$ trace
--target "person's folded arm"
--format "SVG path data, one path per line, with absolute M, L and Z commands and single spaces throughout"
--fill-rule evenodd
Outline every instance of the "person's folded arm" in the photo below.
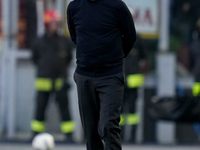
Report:
M 70 6 L 69 4 L 67 11 L 67 16 L 68 28 L 70 33 L 71 39 L 76 46 L 76 33 L 74 24 L 73 20 L 72 11 L 70 7 Z
M 38 41 L 35 39 L 31 44 L 31 54 L 32 52 L 31 58 L 32 62 L 36 65 L 38 64 L 39 57 L 39 53 L 38 50 L 39 52 L 38 47 Z
M 136 32 L 134 22 L 131 14 L 129 10 L 125 4 L 118 10 L 119 22 L 119 24 L 122 35 L 122 45 L 124 53 L 124 57 L 126 57 L 129 53 L 133 47 L 134 44 L 136 40 Z

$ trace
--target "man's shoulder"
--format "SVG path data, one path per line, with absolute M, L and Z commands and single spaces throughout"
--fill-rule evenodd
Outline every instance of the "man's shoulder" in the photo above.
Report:
M 73 0 L 69 2 L 69 5 L 72 5 L 78 2 L 78 0 Z
M 116 4 L 123 4 L 124 3 L 123 0 L 109 0 L 115 3 Z
M 44 39 L 43 35 L 39 36 L 34 37 L 32 41 L 31 42 L 31 49 L 32 49 L 39 46 L 43 44 L 44 40 Z
M 33 42 L 33 43 L 38 44 L 44 41 L 44 37 L 45 39 L 44 35 L 39 35 L 41 36 L 34 37 Z
M 112 5 L 113 6 L 117 8 L 118 9 L 119 9 L 125 5 L 125 3 L 121 0 L 108 0 Z
M 82 0 L 72 0 L 69 4 L 67 8 L 67 12 L 69 13 L 70 11 L 71 13 L 75 12 L 80 9 L 81 6 L 80 5 Z
M 67 9 L 72 8 L 78 5 L 79 3 L 80 5 L 81 0 L 73 0 L 69 3 L 68 7 L 69 8 Z

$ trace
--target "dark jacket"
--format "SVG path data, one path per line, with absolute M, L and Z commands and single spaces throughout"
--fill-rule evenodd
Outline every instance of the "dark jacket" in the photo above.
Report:
M 197 39 L 192 42 L 190 49 L 191 47 L 191 65 L 194 70 L 195 78 L 195 82 L 200 82 L 200 38 Z
M 140 37 L 138 35 L 137 40 L 134 46 L 134 47 L 130 52 L 128 56 L 124 59 L 125 75 L 126 79 L 128 75 L 139 74 L 141 74 L 141 70 L 139 69 L 141 69 L 139 65 L 140 61 L 146 59 L 146 54 L 145 50 L 147 49 L 142 39 L 138 38 Z M 125 88 L 127 88 L 127 83 L 126 81 Z
M 136 40 L 136 34 L 133 20 L 130 12 L 124 2 L 120 0 L 99 0 L 95 1 L 85 0 L 75 0 L 69 3 L 67 12 L 68 18 L 68 25 L 72 41 L 77 45 L 77 51 L 76 55 L 77 61 L 77 67 L 76 72 L 83 75 L 94 76 L 102 76 L 114 74 L 123 71 L 123 58 L 126 57 L 132 48 Z
M 70 62 L 72 55 L 71 57 L 71 53 L 73 46 L 73 45 L 69 38 L 56 34 L 52 36 L 48 36 L 46 33 L 45 35 L 41 37 L 36 39 L 32 46 L 32 59 L 37 68 L 37 77 L 50 78 L 62 78 L 66 77 L 67 73 L 67 68 Z
M 137 41 L 134 46 L 134 47 L 126 58 L 125 58 L 124 62 L 125 70 L 125 74 L 126 76 L 132 74 L 136 74 L 140 73 L 139 63 L 142 59 L 146 59 L 146 53 L 145 55 L 146 51 L 145 53 L 146 47 L 144 45 L 143 40 L 138 37 L 137 36 Z

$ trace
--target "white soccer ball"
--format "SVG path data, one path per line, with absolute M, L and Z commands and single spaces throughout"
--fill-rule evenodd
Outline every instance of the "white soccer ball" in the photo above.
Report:
M 37 135 L 33 138 L 32 144 L 33 148 L 37 150 L 54 150 L 52 149 L 56 146 L 55 145 L 54 139 L 52 135 L 48 133 L 41 133 Z

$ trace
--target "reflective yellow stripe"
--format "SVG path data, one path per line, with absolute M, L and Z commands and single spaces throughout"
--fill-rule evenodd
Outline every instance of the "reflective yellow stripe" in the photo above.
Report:
M 61 79 L 59 78 L 55 80 L 55 90 L 57 90 L 57 91 L 61 89 L 63 86 L 63 82 L 65 82 Z
M 129 114 L 127 118 L 127 124 L 130 125 L 135 125 L 139 123 L 140 122 L 140 118 L 138 114 L 134 113 L 136 114 Z
M 63 122 L 61 125 L 61 131 L 64 133 L 70 133 L 74 131 L 75 129 L 75 123 L 72 121 L 65 121 L 67 122 Z
M 44 122 L 39 121 L 35 120 L 34 119 L 31 123 L 31 129 L 36 132 L 44 132 L 45 130 L 45 126 Z
M 127 78 L 127 86 L 130 88 L 136 88 L 142 86 L 144 82 L 144 76 L 141 74 L 131 74 L 133 75 L 128 75 Z
M 139 36 L 144 39 L 158 39 L 159 35 L 159 33 L 140 33 Z
M 37 78 L 35 82 L 35 86 L 38 91 L 46 91 L 47 92 L 52 90 L 52 80 L 48 78 Z
M 121 126 L 125 125 L 125 115 L 123 114 L 120 115 L 120 120 L 119 125 Z
M 194 97 L 195 96 L 199 96 L 200 94 L 200 82 L 195 82 L 197 83 L 194 83 L 192 90 L 193 92 Z

